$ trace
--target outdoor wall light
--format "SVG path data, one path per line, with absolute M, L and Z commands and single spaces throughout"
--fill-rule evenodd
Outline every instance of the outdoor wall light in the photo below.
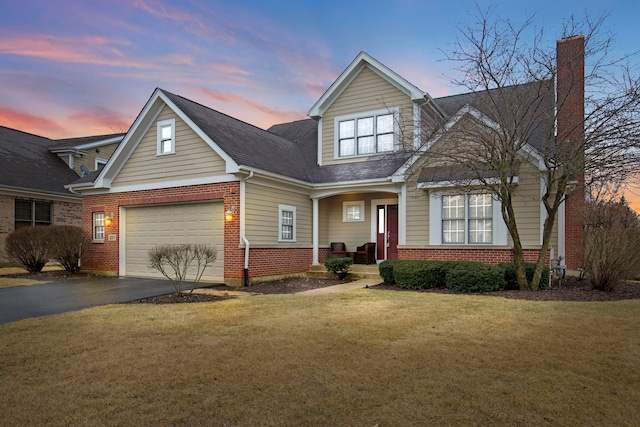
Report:
M 106 215 L 104 218 L 104 225 L 106 226 L 110 226 L 112 222 L 113 217 L 113 213 L 110 214 L 112 215 Z
M 225 213 L 225 220 L 228 221 L 232 221 L 235 213 L 235 206 L 231 206 Z

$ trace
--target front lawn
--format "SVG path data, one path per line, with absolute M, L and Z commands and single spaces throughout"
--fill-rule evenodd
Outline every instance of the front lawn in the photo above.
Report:
M 0 325 L 0 414 L 7 425 L 142 425 L 291 426 L 346 425 L 355 426 L 493 425 L 560 426 L 595 425 L 636 426 L 640 417 L 640 330 L 638 326 L 639 300 L 588 303 L 530 301 L 478 296 L 435 294 L 365 289 L 321 296 L 251 296 L 210 303 L 171 305 L 114 305 Z

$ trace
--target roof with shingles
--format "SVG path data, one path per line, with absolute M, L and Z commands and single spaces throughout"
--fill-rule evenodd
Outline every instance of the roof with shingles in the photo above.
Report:
M 529 124 L 527 143 L 537 149 L 542 149 L 549 139 L 549 135 L 553 135 L 554 123 L 555 93 L 553 80 L 546 80 L 517 85 L 484 91 L 466 93 L 438 98 L 434 98 L 434 102 L 450 117 L 454 115 L 467 104 L 473 107 L 492 120 L 499 123 L 501 118 L 512 122 L 514 117 L 519 117 L 519 123 Z M 497 111 L 501 109 L 509 109 L 509 113 L 505 115 Z
M 82 146 L 83 145 L 101 141 L 108 140 L 115 138 L 120 138 L 124 137 L 127 133 L 113 133 L 115 134 L 110 134 L 90 136 L 79 137 L 60 139 L 54 140 L 54 145 L 49 148 L 53 149 Z
M 57 143 L 53 140 L 6 127 L 0 126 L 0 186 L 7 186 L 33 190 L 60 193 L 70 196 L 70 192 L 63 187 L 78 178 L 77 174 L 72 170 L 56 155 L 48 150 Z

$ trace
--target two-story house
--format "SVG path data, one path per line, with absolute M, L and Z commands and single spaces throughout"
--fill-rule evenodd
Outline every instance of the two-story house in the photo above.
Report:
M 482 95 L 464 94 L 435 99 L 363 51 L 347 67 L 308 112 L 310 119 L 276 125 L 266 131 L 164 90 L 156 89 L 107 165 L 101 171 L 76 181 L 69 188 L 83 196 L 83 226 L 92 233 L 93 242 L 83 254 L 83 268 L 125 276 L 161 277 L 148 266 L 147 253 L 154 245 L 168 243 L 198 243 L 215 245 L 219 258 L 205 274 L 204 280 L 240 284 L 245 274 L 253 281 L 301 273 L 329 257 L 330 242 L 344 242 L 349 252 L 366 242 L 376 242 L 376 259 L 462 259 L 496 263 L 512 260 L 512 243 L 501 215 L 500 203 L 488 194 L 464 191 L 437 173 L 439 165 L 431 165 L 429 147 L 446 142 L 447 132 L 426 132 L 423 117 L 431 117 L 444 124 L 443 129 L 453 128 L 470 116 L 483 117 Z M 540 202 L 542 164 L 536 156 L 534 139 L 518 168 L 516 209 L 527 260 L 534 261 L 541 247 L 541 230 L 546 214 Z M 553 238 L 553 249 L 566 257 L 570 267 L 577 268 L 581 262 L 567 237 L 577 213 L 567 212 L 563 206 Z M 514 86 L 514 95 L 525 104 L 527 91 Z M 547 105 L 554 109 L 553 92 Z

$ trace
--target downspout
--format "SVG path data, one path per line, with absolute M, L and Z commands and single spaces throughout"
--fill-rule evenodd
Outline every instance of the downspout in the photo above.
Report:
M 251 286 L 249 279 L 249 261 L 250 243 L 246 237 L 245 232 L 244 222 L 243 221 L 242 233 L 241 238 L 245 245 L 244 264 L 244 286 Z M 243 218 L 247 218 L 244 215 L 244 209 L 245 205 L 244 201 L 245 193 L 245 182 L 253 177 L 253 171 L 250 171 L 249 175 L 241 180 L 242 188 L 241 194 L 243 205 L 241 211 Z

